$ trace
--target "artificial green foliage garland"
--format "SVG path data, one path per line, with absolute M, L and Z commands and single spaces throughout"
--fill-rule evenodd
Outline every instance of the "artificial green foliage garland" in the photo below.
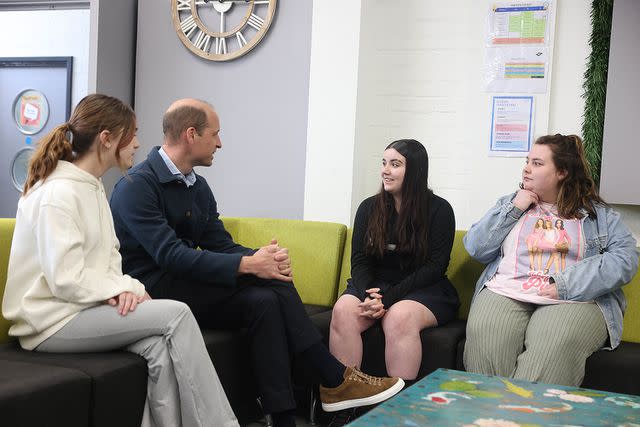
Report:
M 599 184 L 600 176 L 603 133 L 605 111 L 607 80 L 613 5 L 613 0 L 593 0 L 591 13 L 592 31 L 590 39 L 591 52 L 585 73 L 583 86 L 585 102 L 585 108 L 582 126 L 585 154 L 590 166 L 592 175 L 596 183 Z

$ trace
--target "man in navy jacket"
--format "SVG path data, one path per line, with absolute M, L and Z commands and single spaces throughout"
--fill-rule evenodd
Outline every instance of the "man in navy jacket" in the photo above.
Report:
M 289 253 L 274 241 L 256 250 L 244 247 L 234 242 L 219 218 L 216 201 L 205 179 L 193 171 L 194 166 L 211 166 L 215 152 L 221 147 L 219 118 L 212 106 L 205 102 L 192 99 L 183 99 L 172 104 L 163 117 L 164 145 L 152 149 L 147 159 L 133 168 L 116 185 L 110 201 L 116 232 L 120 241 L 124 272 L 142 281 L 152 297 L 176 299 L 187 303 L 202 326 L 220 328 L 247 328 L 251 343 L 251 357 L 258 388 L 265 412 L 273 414 L 275 425 L 286 426 L 294 425 L 292 413 L 295 407 L 290 376 L 290 351 L 303 357 L 316 369 L 322 378 L 321 401 L 325 410 L 332 411 L 376 403 L 390 397 L 402 388 L 402 379 L 375 379 L 343 365 L 328 352 L 306 312 L 292 281 Z

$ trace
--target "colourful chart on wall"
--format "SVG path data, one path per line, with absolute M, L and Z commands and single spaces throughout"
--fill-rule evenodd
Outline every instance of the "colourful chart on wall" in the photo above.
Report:
M 549 48 L 542 46 L 502 46 L 500 47 L 485 48 L 485 67 L 484 71 L 485 89 L 488 92 L 517 93 L 546 93 L 549 80 L 547 70 Z
M 29 89 L 21 92 L 15 99 L 13 107 L 14 117 L 17 128 L 23 133 L 29 135 L 38 133 L 46 124 L 49 116 L 49 107 L 47 99 L 43 93 L 37 90 Z
M 510 45 L 533 44 L 541 45 L 545 44 L 546 38 L 548 33 L 549 1 L 525 2 L 512 2 L 498 3 L 494 4 L 491 10 L 489 35 L 490 45 Z

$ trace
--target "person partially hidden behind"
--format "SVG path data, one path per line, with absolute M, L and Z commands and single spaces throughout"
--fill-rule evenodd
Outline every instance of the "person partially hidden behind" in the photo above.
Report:
M 334 411 L 377 403 L 392 396 L 402 389 L 404 382 L 399 378 L 378 378 L 369 376 L 339 362 L 322 343 L 320 335 L 310 320 L 292 281 L 292 271 L 287 249 L 279 247 L 275 240 L 257 250 L 244 247 L 235 243 L 219 218 L 216 201 L 205 179 L 193 171 L 194 166 L 211 166 L 215 152 L 221 147 L 219 118 L 211 104 L 193 99 L 182 99 L 173 103 L 163 117 L 164 145 L 152 149 L 146 160 L 132 169 L 115 187 L 111 200 L 116 232 L 120 240 L 124 271 L 144 283 L 149 293 L 155 298 L 172 298 L 187 303 L 203 328 L 246 328 L 251 343 L 250 354 L 264 411 L 272 415 L 276 426 L 295 426 L 293 415 L 295 404 L 292 388 L 290 366 L 291 353 L 299 354 L 317 370 L 321 378 L 320 397 L 324 411 Z
M 465 235 L 464 244 L 470 255 L 487 266 L 477 283 L 468 319 L 464 355 L 464 365 L 468 371 L 569 386 L 579 386 L 584 378 L 586 358 L 601 348 L 615 349 L 620 343 L 626 303 L 622 288 L 635 274 L 638 264 L 635 240 L 617 212 L 603 202 L 590 175 L 581 139 L 577 136 L 556 134 L 539 137 L 529 152 L 522 174 L 521 190 L 500 199 Z
M 118 244 L 101 177 L 108 170 L 115 167 L 125 170 L 132 166 L 134 153 L 139 146 L 136 137 L 136 119 L 133 110 L 118 99 L 100 94 L 93 94 L 81 99 L 67 122 L 58 126 L 41 140 L 30 162 L 24 192 L 19 200 L 2 309 L 4 317 L 14 323 L 9 330 L 10 335 L 17 336 L 23 349 L 49 353 L 102 352 L 123 349 L 144 357 L 148 365 L 147 395 L 141 423 L 142 427 L 163 426 L 239 427 L 209 356 L 197 322 L 186 304 L 176 301 L 151 299 L 141 282 L 122 273 Z

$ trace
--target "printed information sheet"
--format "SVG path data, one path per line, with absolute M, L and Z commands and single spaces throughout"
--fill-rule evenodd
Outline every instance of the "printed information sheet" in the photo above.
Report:
M 516 46 L 504 46 L 497 48 L 486 48 L 485 69 L 485 91 L 489 92 L 518 93 L 545 93 L 548 85 L 547 67 L 548 47 Z
M 533 1 L 531 2 L 507 2 L 494 4 L 490 12 L 489 21 L 490 28 L 489 33 L 490 45 L 511 45 L 530 44 L 545 45 L 548 33 L 549 1 Z
M 530 149 L 532 142 L 532 128 L 534 108 L 533 96 L 527 96 L 521 97 L 515 96 L 493 96 L 492 100 L 491 131 L 489 156 L 517 157 L 522 157 L 526 156 Z

